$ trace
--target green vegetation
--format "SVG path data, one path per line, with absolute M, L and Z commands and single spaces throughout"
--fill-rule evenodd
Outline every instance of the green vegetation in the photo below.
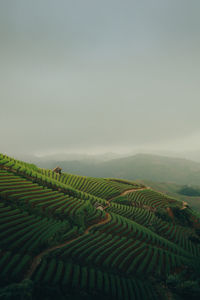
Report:
M 199 212 L 200 212 L 200 196 L 191 195 L 187 195 L 180 193 L 184 187 L 184 186 L 177 184 L 169 182 L 155 182 L 146 180 L 139 181 L 139 183 L 141 183 L 151 187 L 154 191 L 158 191 L 163 193 L 166 194 L 166 195 L 188 203 L 190 207 Z M 198 191 L 200 190 L 200 186 L 198 185 L 190 185 L 190 188 L 193 190 Z
M 147 188 L 142 184 L 131 181 L 112 178 L 108 179 L 81 176 L 64 173 L 60 175 L 50 170 L 41 169 L 33 165 L 18 161 L 0 154 L 0 299 L 88 299 L 108 299 L 165 300 L 167 293 L 171 293 L 178 299 L 186 299 L 191 292 L 191 299 L 196 299 L 199 289 L 199 272 L 197 267 L 200 255 L 200 219 L 197 213 L 187 206 L 183 206 L 182 201 Z M 95 208 L 101 204 L 100 209 Z

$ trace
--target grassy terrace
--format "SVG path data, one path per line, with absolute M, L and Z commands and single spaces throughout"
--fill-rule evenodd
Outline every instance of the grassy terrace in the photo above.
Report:
M 110 299 L 166 299 L 162 290 L 164 282 L 169 275 L 183 273 L 191 269 L 200 256 L 199 219 L 188 207 L 183 212 L 181 202 L 173 198 L 168 197 L 130 181 L 79 176 L 64 173 L 60 175 L 50 170 L 40 169 L 35 166 L 15 160 L 0 154 L 0 270 L 1 288 L 13 283 L 22 283 L 24 279 L 28 278 L 32 280 L 36 287 L 43 286 L 49 286 L 63 290 L 68 289 L 72 294 L 78 289 L 89 295 L 97 294 Z M 102 211 L 93 207 L 96 201 L 106 208 Z M 171 217 L 167 214 L 170 208 L 173 213 Z

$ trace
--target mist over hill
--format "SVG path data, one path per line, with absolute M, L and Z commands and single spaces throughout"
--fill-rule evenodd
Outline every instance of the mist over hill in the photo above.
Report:
M 200 163 L 180 158 L 176 158 L 156 155 L 144 154 L 138 154 L 129 157 L 119 158 L 101 162 L 88 160 L 73 160 L 69 161 L 63 160 L 43 160 L 37 161 L 40 167 L 50 168 L 50 169 L 58 165 L 63 168 L 64 171 L 81 175 L 101 177 L 114 177 L 135 180 L 139 179 L 163 182 L 171 182 L 179 184 L 200 184 Z
M 62 160 L 59 155 L 42 157 L 38 160 L 35 157 L 35 162 L 41 167 L 53 169 L 57 165 L 61 166 L 64 171 L 85 176 L 106 177 L 115 177 L 132 180 L 139 180 L 148 186 L 158 191 L 181 200 L 188 202 L 191 207 L 199 211 L 200 211 L 200 197 L 192 195 L 184 195 L 178 192 L 186 186 L 191 186 L 191 188 L 199 190 L 200 186 L 200 163 L 181 158 L 170 157 L 158 155 L 146 154 L 138 154 L 127 157 L 108 160 L 108 158 L 113 155 L 111 153 L 108 155 L 95 156 L 85 155 L 64 156 L 70 160 Z M 72 159 L 76 157 L 76 161 Z

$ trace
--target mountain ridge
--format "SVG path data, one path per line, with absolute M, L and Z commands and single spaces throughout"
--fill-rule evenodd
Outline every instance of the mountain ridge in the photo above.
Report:
M 172 182 L 179 184 L 199 184 L 200 180 L 200 164 L 186 159 L 178 158 L 170 158 L 172 157 L 144 154 L 137 154 L 129 157 L 114 159 L 104 162 L 89 163 L 85 161 L 61 161 L 39 162 L 39 165 L 42 167 L 52 168 L 57 164 L 61 166 L 64 171 L 78 174 L 83 175 L 98 177 L 117 177 L 125 179 L 134 180 L 146 180 Z

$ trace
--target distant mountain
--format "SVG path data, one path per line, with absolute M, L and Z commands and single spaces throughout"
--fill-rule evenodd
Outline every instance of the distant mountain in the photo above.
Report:
M 185 151 L 181 153 L 179 153 L 178 157 L 183 157 L 187 159 L 194 160 L 192 161 L 200 162 L 200 150 L 194 150 L 192 151 Z
M 55 161 L 42 161 L 38 162 L 40 167 L 51 168 L 55 167 L 56 164 L 62 167 L 64 171 L 82 175 L 101 177 L 114 177 L 127 179 L 132 180 L 141 179 L 145 180 L 149 180 L 161 182 L 173 182 L 179 184 L 200 184 L 200 163 L 180 158 L 175 158 L 156 155 L 144 154 L 138 154 L 129 157 L 113 159 L 108 161 L 103 162 L 84 160 L 65 161 L 59 160 Z
M 109 172 L 105 176 L 111 176 L 130 179 L 146 179 L 150 180 L 157 181 L 173 182 L 183 184 L 200 184 L 200 164 L 186 159 L 174 158 L 162 156 L 145 154 L 138 154 L 131 157 L 121 159 L 117 159 L 110 161 L 106 163 L 102 163 L 101 166 L 104 170 Z

